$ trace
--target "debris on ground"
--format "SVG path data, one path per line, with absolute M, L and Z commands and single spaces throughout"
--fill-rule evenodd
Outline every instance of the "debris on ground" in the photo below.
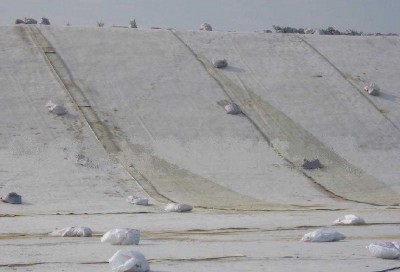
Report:
M 313 34 L 316 35 L 325 35 L 325 33 L 323 29 L 316 29 Z
M 76 155 L 76 159 L 77 159 L 76 163 L 85 167 L 92 168 L 99 168 L 99 166 L 91 161 L 89 158 L 84 155 L 80 153 Z
M 303 169 L 308 169 L 308 170 L 312 169 L 316 169 L 323 168 L 323 167 L 319 160 L 317 159 L 309 161 L 310 160 L 304 159 L 303 166 L 302 164 Z
M 114 254 L 108 261 L 111 267 L 113 272 L 146 272 L 150 271 L 149 265 L 146 259 L 143 254 L 137 251 L 125 249 L 121 249 Z
M 365 220 L 362 218 L 358 216 L 354 215 L 347 215 L 340 217 L 333 221 L 333 225 L 361 225 L 365 224 Z
M 46 105 L 47 109 L 48 107 L 49 112 L 53 113 L 57 115 L 63 115 L 67 113 L 67 110 L 62 106 L 58 104 L 51 102 L 53 101 L 48 101 Z
M 12 193 L 7 193 L 5 196 L 0 198 L 1 200 L 1 201 L 12 204 L 22 204 L 22 197 L 18 194 L 14 192 L 10 192 Z
M 131 245 L 133 244 L 138 245 L 140 240 L 140 231 L 136 229 L 114 229 L 107 232 L 102 236 L 101 241 L 103 243 L 109 243 L 112 245 Z
M 274 29 L 275 33 L 290 33 L 305 34 L 326 35 L 337 35 L 358 36 L 398 36 L 398 34 L 396 33 L 388 33 L 384 34 L 380 33 L 363 33 L 363 32 L 350 29 L 344 30 L 346 31 L 341 31 L 333 27 L 329 27 L 325 29 L 318 28 L 314 29 L 308 28 L 283 27 L 281 27 L 276 25 L 272 25 L 273 29 Z M 270 33 L 270 31 L 264 30 L 265 33 Z
M 200 30 L 207 31 L 212 31 L 212 28 L 210 24 L 206 23 L 202 23 L 200 27 Z
M 213 58 L 212 63 L 215 68 L 222 68 L 227 67 L 228 63 L 227 63 L 226 59 L 214 59 Z
M 50 25 L 50 22 L 48 18 L 44 17 L 42 17 L 41 22 L 40 24 L 45 25 Z
M 332 27 L 328 27 L 327 29 L 323 29 L 324 35 L 341 35 L 341 32 L 338 30 Z
M 228 115 L 229 114 L 236 115 L 241 113 L 241 111 L 238 105 L 234 103 L 230 103 L 228 104 L 224 107 Z
M 83 166 L 87 166 L 89 163 L 90 162 L 89 157 L 88 159 L 85 155 L 81 154 L 77 154 L 76 156 L 77 160 L 77 164 L 79 164 Z
M 168 212 L 187 212 L 192 210 L 194 208 L 190 205 L 181 203 L 180 204 L 170 203 L 165 206 L 164 210 Z
M 303 28 L 297 29 L 298 28 L 288 27 L 282 27 L 274 25 L 273 24 L 273 28 L 276 33 L 295 33 L 304 34 L 305 32 Z
M 368 94 L 375 96 L 378 96 L 380 93 L 380 89 L 376 83 L 372 83 L 368 84 L 368 85 L 364 87 L 364 90 L 368 92 Z
M 332 242 L 342 240 L 346 237 L 342 234 L 333 230 L 326 228 L 321 228 L 311 232 L 307 233 L 302 237 L 301 241 L 304 242 Z
M 374 257 L 385 259 L 399 259 L 400 257 L 400 244 L 395 242 L 379 242 L 377 243 L 372 243 L 366 247 Z
M 230 103 L 231 102 L 225 99 L 223 99 L 218 101 L 217 100 L 217 104 L 223 107 L 224 107 Z
M 149 205 L 149 201 L 148 198 L 132 196 L 128 196 L 126 200 L 127 202 L 137 205 L 141 205 L 145 206 Z
M 49 236 L 60 237 L 91 237 L 92 235 L 92 231 L 90 228 L 86 227 L 66 227 L 68 228 L 59 229 L 52 231 L 54 232 L 49 233 Z
M 314 34 L 315 32 L 315 30 L 313 29 L 308 28 L 306 29 L 305 30 L 305 34 Z

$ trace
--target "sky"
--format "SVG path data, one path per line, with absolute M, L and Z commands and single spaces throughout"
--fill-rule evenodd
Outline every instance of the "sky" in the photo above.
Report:
M 139 28 L 162 27 L 170 27 L 178 29 L 198 29 L 201 23 L 206 22 L 212 25 L 214 31 L 233 31 L 248 32 L 272 29 L 272 25 L 287 26 L 299 28 L 326 28 L 330 26 L 342 31 L 350 29 L 371 33 L 387 33 L 392 32 L 400 34 L 400 0 L 0 0 L 0 25 L 12 25 L 17 18 L 31 17 L 40 21 L 41 16 L 47 17 L 53 25 L 59 25 L 64 26 L 69 22 L 71 26 L 95 26 L 100 21 L 105 23 L 105 27 L 114 25 L 127 26 L 130 20 L 135 19 Z

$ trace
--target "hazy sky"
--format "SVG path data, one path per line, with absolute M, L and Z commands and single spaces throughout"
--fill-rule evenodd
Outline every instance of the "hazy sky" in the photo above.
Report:
M 16 18 L 32 17 L 38 19 L 44 16 L 48 18 L 53 25 L 64 25 L 69 21 L 71 25 L 80 26 L 96 26 L 97 21 L 105 22 L 105 27 L 115 25 L 128 25 L 130 20 L 135 18 L 139 28 L 148 28 L 153 26 L 164 27 L 172 27 L 178 29 L 197 29 L 202 22 L 207 22 L 211 24 L 214 30 L 251 31 L 260 31 L 266 29 L 272 29 L 272 25 L 312 28 L 324 28 L 332 26 L 340 30 L 352 29 L 367 32 L 377 32 L 386 33 L 391 32 L 400 33 L 400 0 L 0 0 L 0 25 L 12 25 Z

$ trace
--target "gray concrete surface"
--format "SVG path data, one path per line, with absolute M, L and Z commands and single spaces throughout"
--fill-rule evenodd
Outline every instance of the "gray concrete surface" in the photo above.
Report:
M 398 105 L 399 85 L 397 81 L 399 48 L 399 37 L 324 37 L 254 33 L 237 33 L 59 27 L 14 26 L 0 28 L 0 117 L 0 194 L 14 191 L 22 195 L 23 205 L 0 204 L 0 271 L 110 271 L 107 261 L 120 247 L 100 244 L 100 236 L 110 229 L 129 227 L 141 229 L 142 241 L 137 247 L 149 260 L 152 271 L 336 271 L 379 271 L 400 266 L 397 261 L 373 259 L 364 247 L 373 241 L 399 240 L 398 203 L 399 199 L 399 142 Z M 319 244 L 299 243 L 302 235 L 318 227 L 328 226 L 339 216 L 353 213 L 364 217 L 368 224 L 364 226 L 333 227 L 348 237 L 343 242 Z M 93 238 L 70 238 L 48 237 L 46 233 L 68 226 L 88 226 L 95 232 Z M 194 205 L 194 212 L 178 214 L 162 212 L 163 205 L 171 201 Z M 45 106 L 48 100 L 64 104 L 69 113 L 63 116 L 51 115 Z M 374 80 L 381 88 L 382 96 L 370 97 L 362 91 L 363 83 Z M 152 205 L 147 207 L 130 205 L 124 199 L 129 195 L 149 197 Z M 325 167 L 317 170 L 303 170 L 301 165 L 304 158 L 318 158 Z M 222 105 L 228 101 L 238 103 L 245 114 L 235 116 L 226 114 Z M 226 58 L 230 66 L 220 70 L 214 69 L 210 62 L 214 57 Z M 81 153 L 91 161 L 85 166 L 78 164 L 76 158 Z

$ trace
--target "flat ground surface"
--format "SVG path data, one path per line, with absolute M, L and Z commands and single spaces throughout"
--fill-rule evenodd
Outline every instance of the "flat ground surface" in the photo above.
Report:
M 400 266 L 398 261 L 374 259 L 365 248 L 371 241 L 400 240 L 398 213 L 400 186 L 398 181 L 400 157 L 400 86 L 396 76 L 400 71 L 400 39 L 396 37 L 355 37 L 155 30 L 140 30 L 108 28 L 40 27 L 14 26 L 0 28 L 0 117 L 0 194 L 16 191 L 23 196 L 23 205 L 0 203 L 0 271 L 110 271 L 107 261 L 119 248 L 136 248 L 149 259 L 152 271 L 327 271 L 379 271 Z M 330 226 L 333 220 L 345 214 L 356 214 L 364 217 L 368 224 L 364 226 L 333 227 L 348 238 L 338 243 L 299 243 L 302 235 L 319 227 Z M 139 246 L 112 246 L 100 243 L 101 235 L 112 228 L 139 228 L 143 237 Z M 92 238 L 48 238 L 48 232 L 69 226 L 88 226 L 95 232 Z M 163 212 L 163 206 L 170 202 L 185 202 L 195 207 L 191 213 L 176 214 Z M 64 117 L 48 113 L 45 105 L 48 100 L 63 104 L 69 112 Z M 124 199 L 129 195 L 148 197 L 152 205 L 147 207 L 130 205 Z M 376 82 L 381 88 L 381 96 L 371 97 L 362 90 L 368 82 Z M 230 101 L 237 103 L 244 113 L 239 115 L 226 115 L 223 105 Z M 321 169 L 303 170 L 303 159 L 318 159 L 325 167 Z M 224 69 L 214 69 L 210 63 L 213 58 L 227 58 L 229 66 Z M 85 156 L 85 165 L 79 164 L 77 158 Z

